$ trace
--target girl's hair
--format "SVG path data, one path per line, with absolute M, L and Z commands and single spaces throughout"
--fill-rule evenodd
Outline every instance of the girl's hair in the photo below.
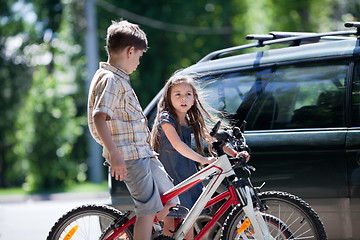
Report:
M 204 114 L 212 121 L 212 116 L 206 111 L 199 99 L 198 91 L 195 86 L 195 82 L 192 76 L 186 75 L 173 75 L 167 82 L 164 88 L 164 92 L 158 103 L 157 108 L 157 116 L 156 116 L 151 134 L 151 144 L 154 150 L 157 151 L 159 150 L 159 132 L 158 127 L 161 113 L 165 111 L 169 112 L 175 119 L 176 123 L 177 132 L 180 137 L 181 135 L 181 129 L 178 118 L 176 114 L 175 110 L 171 102 L 171 93 L 172 87 L 182 83 L 190 84 L 189 85 L 192 89 L 194 97 L 194 103 L 192 107 L 188 110 L 187 114 L 189 119 L 189 123 L 192 128 L 194 135 L 197 150 L 200 154 L 204 154 L 202 139 L 206 141 L 208 145 L 209 151 L 211 154 L 211 139 L 210 132 L 208 128 L 205 123 Z

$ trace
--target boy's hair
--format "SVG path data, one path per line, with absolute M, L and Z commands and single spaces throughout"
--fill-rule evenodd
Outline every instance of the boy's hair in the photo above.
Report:
M 180 137 L 181 135 L 181 128 L 174 108 L 171 102 L 171 91 L 172 87 L 177 85 L 183 83 L 189 84 L 193 91 L 194 99 L 194 103 L 192 107 L 188 110 L 187 114 L 189 118 L 191 127 L 193 131 L 196 144 L 197 150 L 200 154 L 204 154 L 202 140 L 205 140 L 208 144 L 210 154 L 211 152 L 211 138 L 209 132 L 210 132 L 205 123 L 203 113 L 210 119 L 212 119 L 211 115 L 206 111 L 199 99 L 199 95 L 195 86 L 193 76 L 173 75 L 167 82 L 164 88 L 163 94 L 158 103 L 157 108 L 157 115 L 153 127 L 151 134 L 151 144 L 155 151 L 159 151 L 159 130 L 158 132 L 159 119 L 162 112 L 166 111 L 170 113 L 175 119 L 177 128 L 177 132 Z
M 125 20 L 121 20 L 119 21 L 112 21 L 112 24 L 107 28 L 106 44 L 105 48 L 109 56 L 115 51 L 122 50 L 129 46 L 134 46 L 135 50 L 142 50 L 146 51 L 148 48 L 148 43 L 146 35 L 143 30 L 141 30 L 139 26 L 135 24 L 129 22 Z

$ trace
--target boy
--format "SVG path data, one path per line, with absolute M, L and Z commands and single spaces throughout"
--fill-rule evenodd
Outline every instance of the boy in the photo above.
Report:
M 170 207 L 178 203 L 178 199 L 174 199 L 164 208 L 161 202 L 160 195 L 173 187 L 162 165 L 151 148 L 149 142 L 150 136 L 145 117 L 137 98 L 130 84 L 129 74 L 136 70 L 141 56 L 149 48 L 145 33 L 136 25 L 124 20 L 118 22 L 113 21 L 107 30 L 106 45 L 108 56 L 108 62 L 101 62 L 99 67 L 92 80 L 89 92 L 88 105 L 88 118 L 90 131 L 95 140 L 103 146 L 103 156 L 111 164 L 111 174 L 117 180 L 124 181 L 127 186 L 135 204 L 135 212 L 137 219 L 134 229 L 134 239 L 142 240 L 151 238 L 152 225 L 156 212 L 160 221 L 166 216 Z

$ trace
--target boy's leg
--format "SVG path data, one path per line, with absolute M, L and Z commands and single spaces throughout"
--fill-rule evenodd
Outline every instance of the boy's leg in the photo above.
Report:
M 124 181 L 131 195 L 135 205 L 135 212 L 137 219 L 134 229 L 134 238 L 138 240 L 151 239 L 152 231 L 151 231 L 153 223 L 156 213 L 162 210 L 163 208 L 160 197 L 158 188 L 152 174 L 150 164 L 150 159 L 148 158 L 146 159 L 142 159 L 127 161 L 126 162 L 128 173 Z
M 149 240 L 151 239 L 152 231 L 153 221 L 155 217 L 155 214 L 151 214 L 145 216 L 139 217 L 138 216 L 134 227 L 134 240 Z
M 158 159 L 157 157 L 153 157 L 155 158 L 151 158 L 151 163 L 150 161 L 151 169 L 152 173 L 160 194 L 162 194 L 174 187 L 174 186 L 171 179 L 165 170 L 164 166 L 162 164 Z M 167 203 L 162 210 L 157 213 L 157 218 L 161 221 L 163 221 L 166 216 L 168 215 L 169 211 L 170 208 L 175 206 L 180 203 L 179 198 L 176 196 Z
M 132 160 L 126 162 L 128 172 L 127 176 L 124 180 L 130 192 L 135 204 L 135 212 L 139 221 L 136 222 L 136 229 L 133 230 L 139 238 L 135 239 L 141 239 L 140 236 L 147 236 L 144 239 L 151 237 L 151 229 L 149 233 L 147 228 L 151 228 L 157 211 L 159 220 L 163 220 L 168 213 L 171 206 L 179 204 L 179 199 L 176 197 L 170 201 L 164 208 L 161 202 L 160 195 L 161 194 L 171 189 L 173 185 L 161 163 L 157 158 L 147 158 L 145 159 Z
M 145 216 L 154 214 L 162 210 L 163 206 L 161 202 L 158 188 L 151 172 L 150 161 L 150 158 L 126 161 L 126 164 L 128 172 L 126 177 L 124 181 L 130 193 L 135 205 L 135 213 L 137 217 Z

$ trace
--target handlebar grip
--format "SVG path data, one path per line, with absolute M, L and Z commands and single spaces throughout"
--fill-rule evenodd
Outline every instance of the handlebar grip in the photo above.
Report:
M 215 136 L 217 133 L 220 127 L 221 123 L 221 121 L 218 121 L 213 128 L 210 133 L 210 136 L 215 137 Z

